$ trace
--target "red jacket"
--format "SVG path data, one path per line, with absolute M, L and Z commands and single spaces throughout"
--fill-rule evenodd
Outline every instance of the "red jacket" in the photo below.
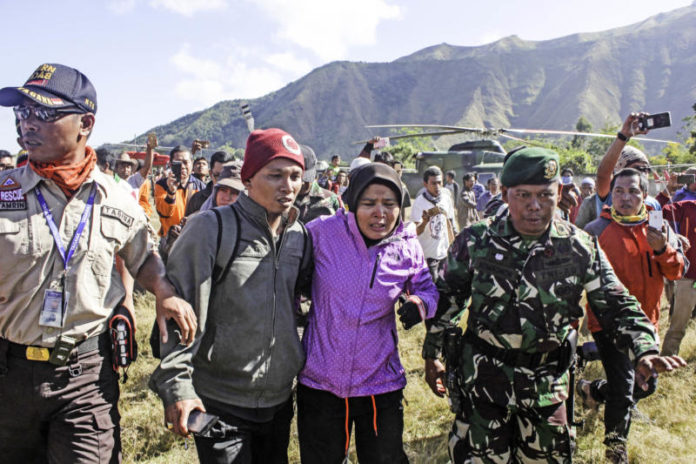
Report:
M 683 277 L 696 280 L 696 200 L 685 200 L 663 206 L 663 218 L 680 234 L 688 238 L 692 246 L 686 252 L 686 257 L 690 263 L 694 263 L 689 268 Z
M 657 256 L 648 243 L 646 236 L 647 222 L 633 226 L 621 225 L 611 218 L 610 207 L 604 207 L 599 218 L 587 225 L 584 230 L 597 237 L 600 245 L 612 265 L 617 276 L 627 289 L 630 294 L 636 297 L 646 315 L 657 328 L 660 314 L 660 302 L 663 290 L 663 279 L 676 280 L 682 277 L 685 265 L 683 255 L 673 232 L 668 226 L 668 243 L 664 252 Z M 603 330 L 588 306 L 588 327 L 593 332 Z

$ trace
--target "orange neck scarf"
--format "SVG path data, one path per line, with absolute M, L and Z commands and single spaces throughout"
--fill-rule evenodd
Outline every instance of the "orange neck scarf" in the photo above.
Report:
M 29 164 L 31 168 L 41 177 L 52 180 L 60 187 L 68 199 L 70 199 L 90 174 L 96 165 L 96 153 L 91 147 L 85 146 L 85 158 L 77 164 L 65 165 L 55 161 L 49 162 L 38 162 L 30 159 Z

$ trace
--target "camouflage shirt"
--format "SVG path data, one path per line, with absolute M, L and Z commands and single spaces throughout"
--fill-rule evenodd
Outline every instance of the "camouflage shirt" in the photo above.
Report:
M 315 180 L 311 185 L 309 192 L 301 197 L 299 195 L 295 201 L 295 205 L 300 211 L 299 217 L 302 222 L 307 223 L 323 215 L 334 215 L 342 205 L 337 195 L 330 191 L 320 187 Z
M 437 358 L 441 351 L 443 329 L 457 323 L 468 305 L 467 329 L 490 344 L 504 349 L 518 349 L 530 353 L 550 351 L 560 346 L 584 311 L 580 304 L 583 291 L 587 293 L 588 302 L 605 331 L 613 333 L 618 347 L 627 352 L 632 361 L 644 354 L 659 352 L 653 326 L 641 311 L 638 303 L 621 284 L 595 238 L 565 221 L 554 219 L 546 233 L 538 239 L 528 240 L 521 237 L 513 228 L 507 216 L 482 221 L 466 229 L 456 237 L 441 268 L 437 284 L 440 296 L 437 314 L 430 325 L 423 348 L 423 358 Z M 539 405 L 565 400 L 562 393 L 553 400 L 550 389 L 560 393 L 567 387 L 567 375 L 546 379 L 528 370 L 529 375 L 534 374 Z M 512 381 L 516 376 L 511 367 L 508 377 Z M 464 376 L 477 374 L 464 372 Z

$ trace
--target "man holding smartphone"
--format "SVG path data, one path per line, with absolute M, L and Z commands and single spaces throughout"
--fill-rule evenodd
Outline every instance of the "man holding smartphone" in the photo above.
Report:
M 205 184 L 192 175 L 192 156 L 190 150 L 183 145 L 179 145 L 170 151 L 170 172 L 168 176 L 155 183 L 155 205 L 160 221 L 161 227 L 159 233 L 160 237 L 166 237 L 171 227 L 175 227 L 179 229 L 175 231 L 178 235 L 180 228 L 180 224 L 185 215 L 187 203 L 196 192 L 205 189 Z
M 605 206 L 599 218 L 587 225 L 584 230 L 598 238 L 600 244 L 620 281 L 639 302 L 642 310 L 657 329 L 660 315 L 660 303 L 665 279 L 676 280 L 681 279 L 685 266 L 685 261 L 680 244 L 675 234 L 662 219 L 662 212 L 645 205 L 644 200 L 647 196 L 648 180 L 640 171 L 630 168 L 624 168 L 613 176 L 611 192 L 613 202 L 612 206 Z M 631 419 L 631 411 L 636 401 L 653 393 L 657 385 L 651 378 L 650 387 L 646 390 L 640 389 L 634 381 L 635 373 L 631 359 L 615 346 L 611 338 L 600 326 L 592 311 L 588 307 L 588 326 L 597 345 L 608 380 L 578 381 L 578 389 L 587 407 L 605 402 L 605 443 L 608 447 L 607 456 L 612 462 L 627 462 L 626 446 Z

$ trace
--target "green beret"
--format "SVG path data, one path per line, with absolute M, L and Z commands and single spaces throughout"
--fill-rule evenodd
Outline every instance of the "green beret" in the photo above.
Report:
M 559 156 L 555 151 L 538 147 L 524 148 L 513 153 L 504 163 L 500 178 L 501 184 L 507 187 L 525 184 L 536 185 L 548 184 L 559 179 Z

